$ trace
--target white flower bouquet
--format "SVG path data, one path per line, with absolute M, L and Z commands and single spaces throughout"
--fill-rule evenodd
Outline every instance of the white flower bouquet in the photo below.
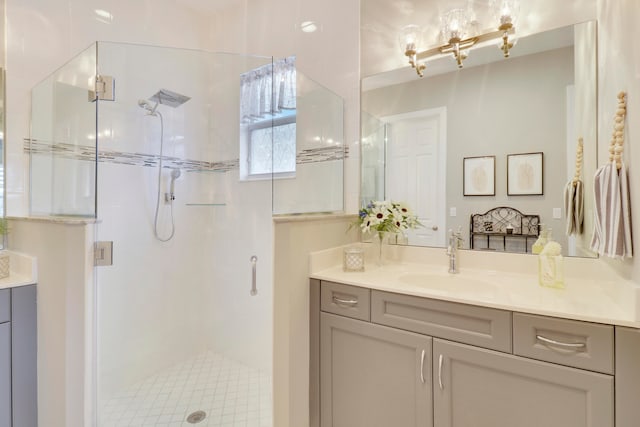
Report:
M 411 211 L 406 204 L 398 202 L 382 201 L 372 201 L 365 207 L 360 209 L 357 223 L 360 227 L 363 233 L 377 233 L 381 240 L 385 232 L 398 233 L 410 229 L 414 229 L 422 226 L 415 215 Z

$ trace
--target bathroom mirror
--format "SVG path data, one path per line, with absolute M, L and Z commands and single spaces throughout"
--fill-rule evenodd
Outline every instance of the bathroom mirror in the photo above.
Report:
M 5 47 L 6 43 L 3 37 L 3 42 L 0 48 L 0 77 L 0 169 L 0 180 L 2 181 L 0 185 L 0 217 L 6 217 L 6 206 L 6 143 L 6 78 L 4 58 L 6 57 Z M 2 19 L 0 19 L 0 34 L 5 34 L 5 0 L 0 0 L 0 15 Z M 0 248 L 5 250 L 7 243 L 7 238 L 6 234 L 0 240 Z
M 497 207 L 509 207 L 528 215 L 538 215 L 543 229 L 552 229 L 553 238 L 563 246 L 563 255 L 594 257 L 589 248 L 592 230 L 592 177 L 596 167 L 596 22 L 591 21 L 521 37 L 506 60 L 494 42 L 473 48 L 460 70 L 451 56 L 441 56 L 428 62 L 422 79 L 408 66 L 392 69 L 362 64 L 362 70 L 383 71 L 372 75 L 363 75 L 361 99 L 361 152 L 362 158 L 361 203 L 383 199 L 407 202 L 418 215 L 424 227 L 408 233 L 408 243 L 412 245 L 444 247 L 448 230 L 461 231 L 465 249 L 471 247 L 471 215 L 485 213 Z M 566 236 L 565 188 L 575 174 L 577 139 L 583 137 L 584 147 L 581 178 L 584 184 L 584 230 L 581 234 Z M 517 229 L 512 235 L 480 236 L 473 249 L 530 253 L 535 238 L 524 238 Z M 367 10 L 369 2 L 363 2 L 361 37 L 363 45 L 380 39 L 373 13 Z M 515 162 L 525 162 L 536 185 L 535 191 L 513 191 L 518 178 L 514 168 Z M 463 188 L 473 179 L 482 181 L 478 192 Z M 398 47 L 396 56 L 403 57 Z

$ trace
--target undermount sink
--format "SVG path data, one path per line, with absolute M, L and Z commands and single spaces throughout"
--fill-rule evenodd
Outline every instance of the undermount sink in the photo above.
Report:
M 497 288 L 490 282 L 473 278 L 466 275 L 454 274 L 420 273 L 407 273 L 399 276 L 398 280 L 405 284 L 423 287 L 435 290 L 454 291 L 467 291 L 477 292 L 490 291 Z

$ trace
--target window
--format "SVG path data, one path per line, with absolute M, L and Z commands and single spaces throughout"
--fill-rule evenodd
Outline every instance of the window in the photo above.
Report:
M 253 176 L 273 173 L 280 176 L 295 174 L 296 164 L 296 117 L 294 113 L 284 118 L 257 123 L 248 127 L 248 148 L 247 153 L 248 175 Z
M 295 177 L 296 163 L 296 81 L 295 58 L 290 57 L 256 69 L 241 75 L 241 127 L 240 150 L 240 178 L 243 180 L 271 178 L 272 174 L 279 177 Z

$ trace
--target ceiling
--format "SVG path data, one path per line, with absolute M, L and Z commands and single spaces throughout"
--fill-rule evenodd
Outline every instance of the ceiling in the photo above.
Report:
M 247 0 L 176 0 L 177 3 L 185 6 L 189 8 L 200 12 L 204 12 L 208 14 L 216 12 L 227 8 L 233 6 L 244 4 Z

